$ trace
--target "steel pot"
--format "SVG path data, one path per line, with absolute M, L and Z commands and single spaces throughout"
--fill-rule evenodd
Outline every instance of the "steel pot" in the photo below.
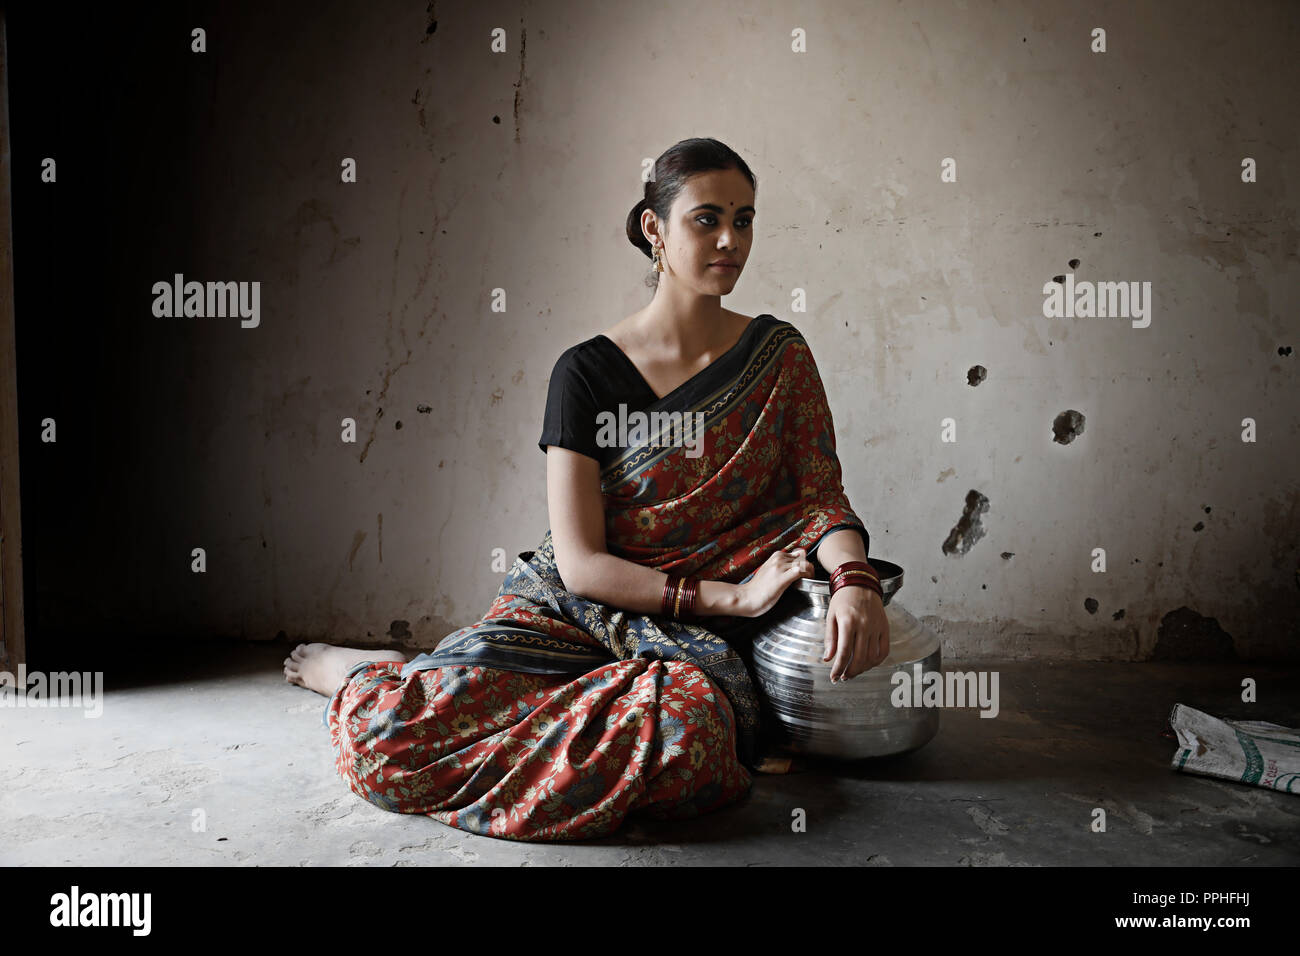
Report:
M 890 699 L 897 686 L 892 676 L 901 670 L 914 679 L 918 663 L 922 674 L 942 670 L 938 636 L 892 599 L 903 583 L 903 568 L 891 562 L 869 558 L 880 577 L 890 632 L 890 652 L 882 663 L 846 682 L 831 684 L 829 663 L 823 663 L 826 612 L 829 604 L 829 582 L 826 577 L 803 578 L 790 587 L 773 609 L 763 617 L 753 639 L 753 671 L 763 694 L 784 731 L 788 753 L 842 759 L 856 759 L 894 754 L 917 749 L 933 739 L 939 728 L 939 707 L 895 707 Z

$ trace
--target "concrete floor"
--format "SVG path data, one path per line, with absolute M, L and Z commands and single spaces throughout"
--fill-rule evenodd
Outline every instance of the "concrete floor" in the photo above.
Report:
M 283 682 L 280 665 L 288 646 L 249 644 L 143 654 L 130 673 L 120 664 L 106 668 L 103 716 L 88 720 L 79 709 L 0 709 L 0 760 L 6 784 L 0 796 L 0 863 L 7 865 L 692 865 L 1295 865 L 1300 862 L 1300 796 L 1172 771 L 1173 739 L 1163 736 L 1172 704 L 1180 701 L 1210 713 L 1300 725 L 1300 677 L 1287 665 L 1123 664 L 945 662 L 945 669 L 1000 671 L 1001 715 L 981 720 L 976 710 L 945 710 L 938 738 L 914 754 L 858 765 L 783 776 L 759 775 L 745 803 L 683 824 L 631 818 L 620 833 L 604 840 L 566 844 L 529 844 L 470 835 L 424 817 L 388 813 L 353 795 L 334 772 L 321 715 L 325 698 Z M 1256 678 L 1263 702 L 1250 711 L 1236 699 L 1240 675 Z M 1108 832 L 1089 831 L 1094 807 L 1107 810 Z M 806 810 L 807 831 L 791 832 L 793 809 Z M 192 829 L 196 809 L 207 819 L 205 832 Z

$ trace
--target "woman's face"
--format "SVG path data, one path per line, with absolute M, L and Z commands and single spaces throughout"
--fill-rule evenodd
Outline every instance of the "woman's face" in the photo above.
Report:
M 662 235 L 664 270 L 676 281 L 683 282 L 705 295 L 724 295 L 732 291 L 747 260 L 753 239 L 754 191 L 743 174 L 737 169 L 704 171 L 691 177 L 678 195 L 670 212 L 666 235 Z M 715 266 L 721 260 L 736 263 L 733 267 Z

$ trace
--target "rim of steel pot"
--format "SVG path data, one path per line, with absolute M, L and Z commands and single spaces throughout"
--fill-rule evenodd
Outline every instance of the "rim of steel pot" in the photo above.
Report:
M 867 561 L 876 571 L 880 579 L 882 594 L 882 604 L 887 605 L 893 596 L 903 585 L 904 572 L 902 567 L 892 562 L 870 556 Z M 829 605 L 829 573 L 814 562 L 815 573 L 813 577 L 800 578 L 797 582 L 797 588 L 806 595 L 810 603 L 816 606 L 825 607 Z

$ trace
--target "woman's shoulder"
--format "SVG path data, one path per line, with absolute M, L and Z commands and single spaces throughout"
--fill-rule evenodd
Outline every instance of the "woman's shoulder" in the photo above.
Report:
M 792 323 L 772 313 L 763 312 L 755 315 L 750 323 L 747 327 L 762 327 L 766 328 L 775 327 L 788 327 L 797 331 Z
M 756 329 L 762 329 L 780 326 L 793 326 L 787 321 L 771 313 L 764 312 L 751 316 L 744 316 L 738 313 L 732 313 L 741 317 L 740 327 L 745 330 Z
M 552 386 L 573 390 L 596 396 L 620 387 L 627 373 L 623 365 L 618 360 L 617 350 L 609 340 L 598 334 L 568 346 L 562 350 L 553 362 L 550 378 Z
M 759 321 L 764 321 L 768 326 L 776 328 L 787 328 L 800 335 L 798 328 L 792 322 L 769 313 L 764 313 L 757 317 Z
M 772 333 L 783 343 L 796 343 L 806 347 L 807 343 L 801 330 L 793 323 L 787 320 L 768 313 L 764 313 L 756 317 L 756 327 L 762 322 L 760 330 L 766 333 Z
M 596 335 L 570 345 L 559 354 L 555 363 L 556 367 L 581 366 L 589 365 L 594 358 L 601 354 L 601 335 Z

